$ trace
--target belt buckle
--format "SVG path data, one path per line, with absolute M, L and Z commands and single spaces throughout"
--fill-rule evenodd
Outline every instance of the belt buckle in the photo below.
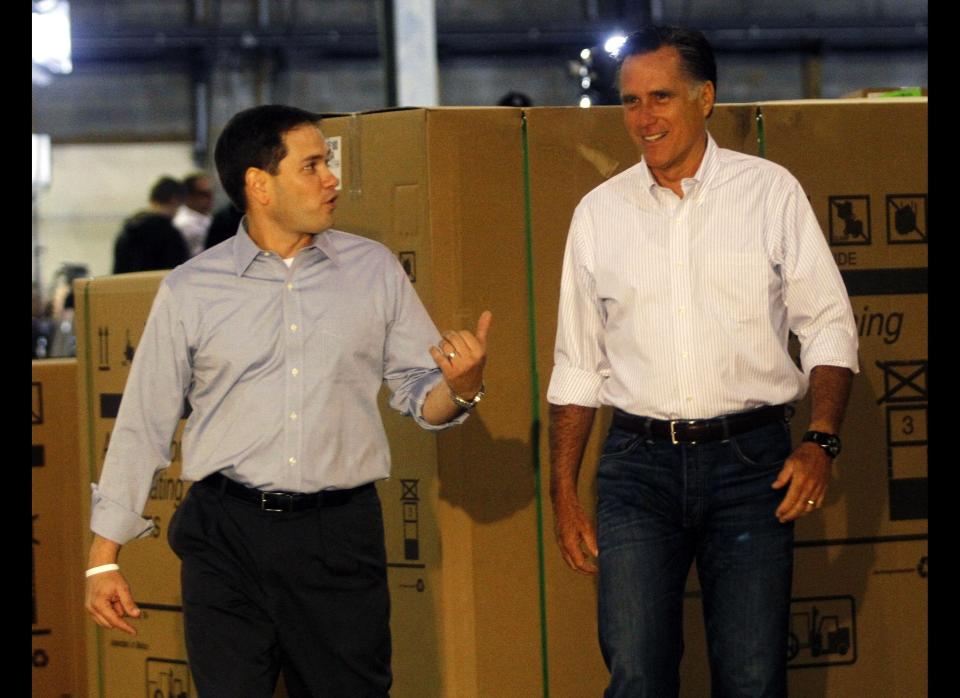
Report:
M 670 420 L 669 424 L 671 443 L 674 445 L 680 445 L 681 443 L 685 443 L 689 445 L 696 445 L 697 441 L 695 440 L 691 440 L 684 442 L 679 441 L 676 435 L 676 424 L 685 424 L 690 425 L 694 424 L 697 420 L 689 420 L 679 419 L 677 420 Z
M 293 498 L 291 494 L 280 492 L 261 492 L 260 507 L 261 511 L 272 512 L 287 512 L 292 511 L 292 506 Z M 287 508 L 272 508 L 268 506 L 268 497 L 273 497 L 278 499 L 282 502 L 287 502 Z

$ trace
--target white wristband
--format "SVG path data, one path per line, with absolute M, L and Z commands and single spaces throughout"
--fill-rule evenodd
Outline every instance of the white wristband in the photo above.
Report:
M 110 563 L 91 568 L 86 570 L 85 575 L 88 578 L 94 575 L 106 572 L 119 570 L 119 565 L 114 563 Z

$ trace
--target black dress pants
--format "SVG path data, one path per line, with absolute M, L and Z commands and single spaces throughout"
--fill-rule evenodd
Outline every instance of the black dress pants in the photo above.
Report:
M 268 512 L 201 480 L 193 485 L 170 522 L 169 543 L 182 562 L 181 575 L 186 643 L 191 672 L 199 698 L 271 698 L 281 669 L 290 698 L 370 698 L 387 696 L 391 684 L 389 610 L 382 513 L 375 487 L 358 488 L 348 502 L 295 512 Z

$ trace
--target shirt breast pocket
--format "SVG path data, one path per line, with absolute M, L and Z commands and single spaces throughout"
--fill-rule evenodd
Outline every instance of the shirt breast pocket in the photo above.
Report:
M 769 307 L 770 279 L 771 271 L 769 263 L 764 256 L 744 253 L 723 253 L 713 255 L 703 263 L 702 274 L 696 275 L 702 284 L 701 295 L 710 310 L 720 319 L 736 323 L 752 323 L 765 316 Z

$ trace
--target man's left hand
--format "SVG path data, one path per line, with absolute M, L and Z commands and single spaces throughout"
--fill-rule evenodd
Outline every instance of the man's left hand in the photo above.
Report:
M 787 459 L 772 487 L 778 490 L 790 483 L 785 496 L 775 513 L 781 524 L 796 519 L 822 507 L 831 475 L 832 460 L 820 446 L 809 442 L 804 442 L 799 445 Z
M 484 311 L 478 319 L 475 333 L 465 330 L 444 332 L 438 347 L 431 346 L 429 350 L 433 359 L 442 372 L 446 383 L 453 392 L 465 400 L 471 400 L 479 391 L 483 383 L 483 371 L 486 360 L 487 335 L 492 321 L 492 312 Z

